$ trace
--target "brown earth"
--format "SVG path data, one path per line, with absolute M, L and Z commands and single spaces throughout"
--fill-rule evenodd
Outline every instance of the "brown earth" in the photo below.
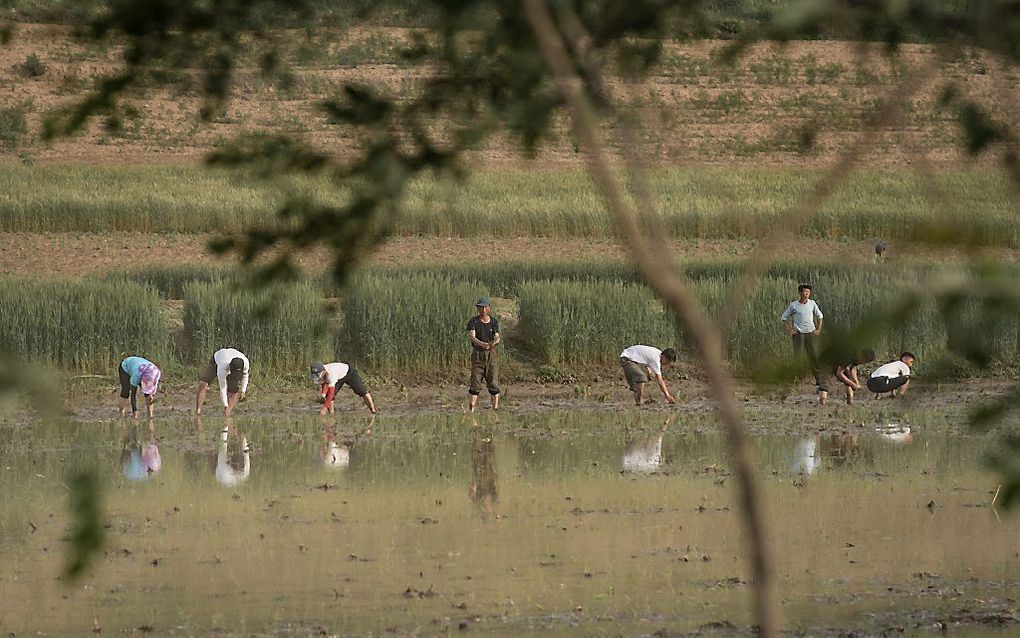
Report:
M 185 234 L 114 233 L 0 233 L 0 275 L 74 278 L 139 266 L 192 264 L 229 267 L 231 259 L 214 256 L 207 248 L 209 236 Z M 396 237 L 387 241 L 370 259 L 370 264 L 391 265 L 491 260 L 498 262 L 526 258 L 563 260 L 624 259 L 626 254 L 615 241 L 587 239 L 508 238 L 486 244 L 482 254 L 475 239 L 418 237 Z M 869 262 L 873 257 L 872 243 L 864 241 L 833 241 L 799 238 L 776 250 L 777 255 L 793 251 L 802 256 L 822 256 L 835 262 L 850 264 Z M 733 259 L 747 256 L 756 244 L 753 240 L 698 240 L 672 241 L 672 254 L 685 259 Z M 915 244 L 893 244 L 886 259 L 913 261 L 948 261 L 973 257 L 974 253 L 965 250 Z M 298 264 L 310 272 L 322 272 L 329 254 L 321 249 L 296 256 Z M 1001 261 L 1020 262 L 1020 251 L 1004 249 L 983 249 L 980 255 Z
M 1015 108 L 1020 79 L 999 61 L 975 52 L 962 52 L 953 59 L 938 58 L 930 45 L 906 45 L 898 62 L 882 56 L 880 47 L 848 42 L 794 42 L 781 49 L 769 46 L 754 47 L 733 69 L 711 62 L 726 42 L 702 41 L 688 44 L 666 43 L 663 66 L 642 82 L 627 84 L 612 78 L 607 83 L 612 95 L 638 113 L 645 124 L 640 139 L 646 161 L 673 165 L 718 164 L 827 166 L 856 138 L 863 121 L 900 79 L 932 64 L 938 72 L 910 103 L 903 119 L 883 129 L 864 162 L 871 165 L 903 167 L 923 162 L 942 169 L 958 166 L 962 162 L 951 114 L 934 108 L 941 86 L 952 80 L 1003 121 L 1015 123 L 1020 110 Z M 227 113 L 212 123 L 201 123 L 197 115 L 201 102 L 198 72 L 193 69 L 161 69 L 172 76 L 165 89 L 133 91 L 123 102 L 141 116 L 124 118 L 121 130 L 111 132 L 95 121 L 79 136 L 46 145 L 25 138 L 16 146 L 0 149 L 0 160 L 105 164 L 192 162 L 224 141 L 244 132 L 263 131 L 293 134 L 334 155 L 347 156 L 357 151 L 358 143 L 350 133 L 331 126 L 315 105 L 349 82 L 369 82 L 386 87 L 400 98 L 410 98 L 431 71 L 400 64 L 397 51 L 412 33 L 408 29 L 378 28 L 343 31 L 276 33 L 297 78 L 297 89 L 284 91 L 259 78 L 253 62 L 242 59 Z M 0 106 L 24 110 L 32 133 L 38 132 L 46 113 L 84 98 L 96 78 L 118 69 L 119 46 L 84 46 L 71 38 L 69 27 L 16 23 L 14 40 L 0 52 Z M 540 149 L 540 162 L 572 165 L 581 161 L 564 121 L 559 121 L 557 138 Z M 519 161 L 516 146 L 504 139 L 472 154 L 471 162 L 502 163 Z M 811 122 L 821 126 L 815 150 L 805 155 L 794 150 L 800 129 Z M 30 77 L 21 69 L 30 54 L 36 54 L 46 67 L 41 77 Z

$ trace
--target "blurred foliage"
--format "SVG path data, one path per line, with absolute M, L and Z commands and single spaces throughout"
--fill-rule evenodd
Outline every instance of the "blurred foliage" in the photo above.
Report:
M 425 0 L 413 3 L 418 22 L 434 36 L 417 38 L 400 56 L 423 69 L 420 93 L 398 101 L 383 84 L 349 83 L 321 108 L 340 131 L 358 138 L 362 152 L 352 160 L 335 160 L 283 135 L 242 141 L 211 159 L 217 164 L 269 164 L 276 172 L 313 171 L 326 173 L 352 194 L 345 205 L 327 206 L 300 199 L 286 203 L 279 212 L 295 224 L 284 227 L 253 228 L 242 236 L 217 240 L 215 249 L 235 252 L 248 264 L 271 252 L 270 263 L 258 266 L 266 279 L 292 276 L 292 255 L 319 244 L 332 250 L 334 279 L 342 283 L 353 265 L 387 235 L 409 180 L 422 173 L 464 175 L 463 153 L 499 135 L 516 141 L 525 155 L 534 155 L 556 127 L 562 103 L 517 0 Z M 287 79 L 279 54 L 280 25 L 313 24 L 327 18 L 356 24 L 363 11 L 346 12 L 338 18 L 330 3 L 311 0 L 110 0 L 98 12 L 88 12 L 80 35 L 92 40 L 114 39 L 124 44 L 122 67 L 100 82 L 95 93 L 46 119 L 46 136 L 71 135 L 95 115 L 118 122 L 122 98 L 160 81 L 150 70 L 166 66 L 201 70 L 205 99 L 200 114 L 206 121 L 220 117 L 230 97 L 238 56 L 252 45 L 259 50 L 267 76 Z M 980 50 L 995 55 L 1008 69 L 1020 61 L 1020 3 L 1016 0 L 976 0 L 957 4 L 927 0 L 802 0 L 765 11 L 749 26 L 738 21 L 730 26 L 733 38 L 721 60 L 734 61 L 756 42 L 784 42 L 834 33 L 850 39 L 884 43 L 888 55 L 895 56 L 905 41 L 934 42 L 946 60 L 963 50 Z M 563 0 L 554 4 L 556 21 L 587 99 L 603 117 L 617 115 L 597 75 L 602 67 L 625 77 L 637 77 L 658 65 L 664 38 L 688 39 L 718 32 L 721 2 L 648 0 Z M 1000 153 L 1003 167 L 1020 183 L 1016 133 L 963 86 L 948 84 L 941 87 L 941 106 L 954 112 L 970 155 Z M 1015 294 L 983 273 L 975 273 L 973 281 L 933 292 L 948 326 L 959 325 L 966 303 L 977 304 L 976 316 L 989 319 L 1018 309 Z M 987 341 L 966 335 L 953 341 L 953 350 L 978 366 L 987 364 Z M 869 336 L 859 330 L 838 347 L 847 349 Z M 885 325 L 909 319 L 894 309 Z M 1020 485 L 1020 473 L 1013 473 L 1010 486 Z M 815 132 L 804 129 L 802 139 L 810 140 Z M 866 329 L 881 327 L 884 322 L 874 321 Z
M 98 472 L 93 469 L 79 470 L 69 479 L 71 522 L 72 526 L 69 549 L 63 575 L 68 581 L 74 582 L 86 573 L 94 558 L 101 550 L 105 542 L 100 502 L 102 493 Z

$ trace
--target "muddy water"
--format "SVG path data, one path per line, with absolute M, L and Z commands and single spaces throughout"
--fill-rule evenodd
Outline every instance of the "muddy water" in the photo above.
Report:
M 435 634 L 480 631 L 503 634 L 660 635 L 698 631 L 724 635 L 750 633 L 748 572 L 724 441 L 710 422 L 566 413 L 529 416 L 440 417 L 344 420 L 335 431 L 318 420 L 237 418 L 225 432 L 223 419 L 157 421 L 124 427 L 117 423 L 0 423 L 0 625 L 5 635 L 242 635 Z M 915 424 L 913 432 L 860 428 L 855 436 L 755 437 L 777 558 L 783 610 L 790 629 L 815 636 L 850 629 L 873 635 L 890 629 L 925 634 L 943 622 L 958 635 L 1014 635 L 1020 626 L 1020 516 L 1007 517 L 989 506 L 996 483 L 979 465 L 986 441 Z M 89 575 L 73 586 L 59 579 L 68 544 L 67 477 L 76 467 L 96 467 L 103 478 L 106 545 Z

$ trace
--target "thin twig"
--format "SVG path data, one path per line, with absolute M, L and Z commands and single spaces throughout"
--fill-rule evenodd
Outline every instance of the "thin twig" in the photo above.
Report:
M 745 439 L 740 415 L 735 402 L 733 383 L 723 357 L 722 341 L 707 319 L 686 282 L 672 270 L 669 259 L 658 252 L 642 233 L 610 167 L 589 103 L 581 93 L 579 80 L 544 0 L 523 0 L 525 13 L 547 64 L 551 69 L 571 115 L 576 135 L 584 151 L 589 168 L 615 221 L 618 233 L 628 246 L 634 260 L 650 285 L 685 323 L 710 378 L 718 409 L 730 446 L 740 491 L 741 509 L 751 548 L 751 567 L 760 635 L 766 638 L 778 637 L 780 622 L 774 592 L 771 552 L 766 542 L 762 505 L 756 494 L 752 456 Z

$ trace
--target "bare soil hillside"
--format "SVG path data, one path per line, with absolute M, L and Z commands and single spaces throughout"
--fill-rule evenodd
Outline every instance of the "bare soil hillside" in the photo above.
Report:
M 951 115 L 935 107 L 939 87 L 947 78 L 955 81 L 1001 119 L 1015 123 L 1020 82 L 1015 72 L 1005 72 L 996 60 L 968 51 L 951 60 L 936 60 L 929 45 L 906 45 L 897 61 L 888 59 L 877 46 L 843 42 L 797 42 L 782 48 L 759 46 L 732 68 L 713 62 L 724 42 L 704 41 L 666 46 L 663 64 L 641 84 L 608 83 L 618 99 L 637 109 L 645 121 L 643 147 L 648 161 L 669 164 L 803 165 L 816 167 L 833 161 L 858 135 L 862 122 L 902 77 L 935 67 L 933 78 L 912 100 L 902 119 L 882 131 L 866 160 L 870 165 L 906 167 L 921 162 L 937 168 L 958 167 L 961 159 Z M 35 140 L 45 114 L 87 96 L 96 78 L 118 68 L 118 47 L 82 46 L 64 26 L 18 24 L 11 44 L 0 49 L 0 123 L 0 161 L 119 163 L 191 162 L 240 133 L 259 131 L 285 132 L 303 137 L 324 150 L 340 156 L 356 152 L 358 142 L 319 113 L 315 104 L 352 80 L 384 84 L 396 96 L 413 96 L 427 71 L 404 64 L 398 54 L 410 31 L 384 28 L 347 32 L 325 31 L 288 33 L 290 63 L 295 73 L 296 85 L 287 91 L 259 77 L 254 64 L 240 67 L 229 107 L 215 122 L 202 123 L 197 115 L 201 102 L 198 73 L 188 69 L 154 69 L 169 80 L 162 88 L 132 94 L 124 104 L 139 115 L 123 119 L 119 130 L 107 130 L 99 120 L 77 137 L 45 145 Z M 568 131 L 561 123 L 559 136 L 540 151 L 539 163 L 568 164 L 580 161 Z M 515 146 L 505 141 L 477 151 L 475 160 L 488 163 L 519 162 Z M 817 125 L 821 128 L 810 150 L 802 146 L 804 128 Z

